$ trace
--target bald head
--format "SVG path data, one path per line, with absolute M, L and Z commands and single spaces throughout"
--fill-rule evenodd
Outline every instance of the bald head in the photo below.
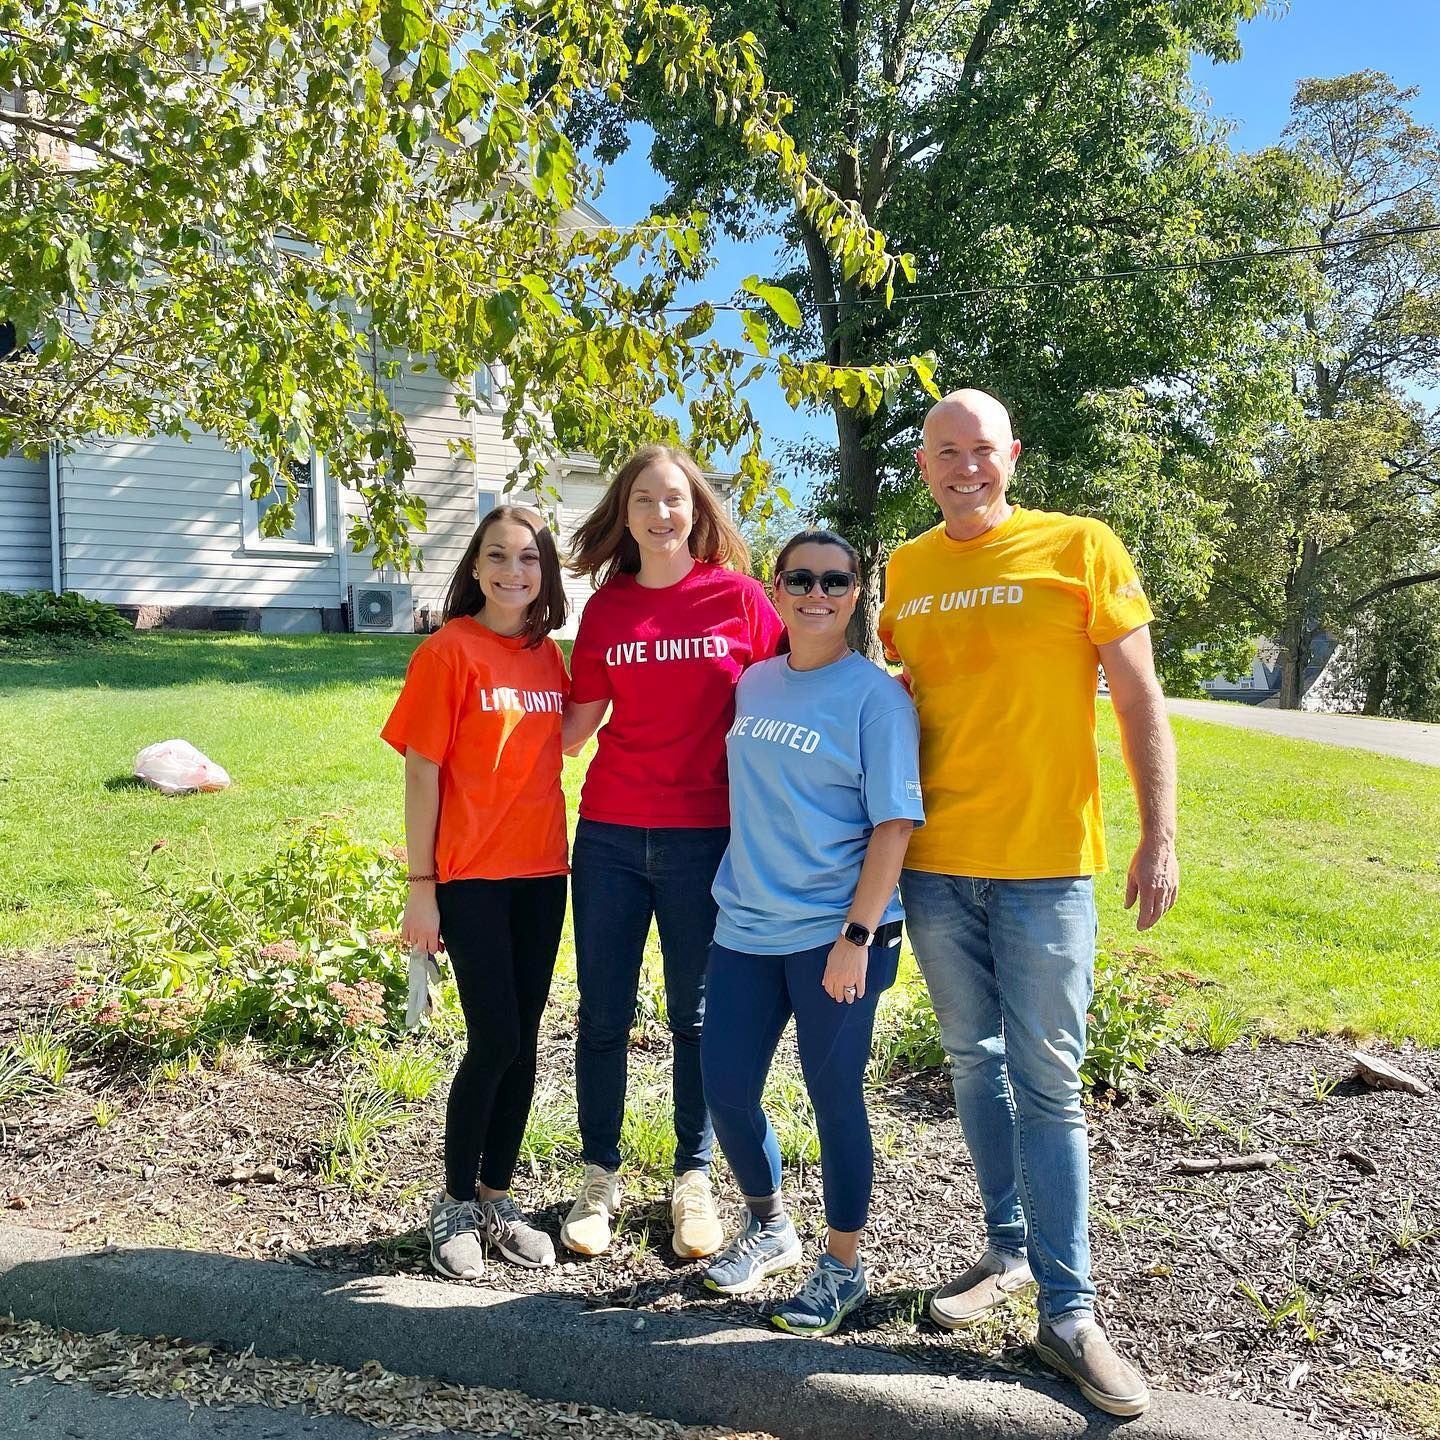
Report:
M 930 409 L 924 421 L 922 447 L 915 453 L 921 472 L 944 517 L 946 533 L 956 540 L 974 539 L 1008 519 L 1012 509 L 1005 494 L 1021 448 L 1013 433 L 1009 412 L 997 398 L 979 389 L 960 389 L 945 396 Z
M 923 432 L 927 445 L 932 429 L 932 422 L 943 423 L 948 417 L 991 430 L 997 438 L 1003 437 L 1007 445 L 1014 440 L 1009 410 L 995 397 L 982 389 L 964 388 L 949 393 L 931 407 L 925 418 Z

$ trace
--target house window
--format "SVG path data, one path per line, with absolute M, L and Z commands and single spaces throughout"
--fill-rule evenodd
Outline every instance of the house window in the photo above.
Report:
M 482 488 L 477 491 L 477 524 L 484 520 L 485 516 L 495 509 L 500 500 L 499 492 Z
M 474 374 L 472 392 L 473 398 L 484 405 L 494 407 L 496 389 L 493 368 L 487 364 Z
M 323 458 L 313 455 L 303 460 L 289 460 L 285 474 L 276 476 L 273 490 L 258 499 L 250 498 L 250 488 L 253 481 L 249 456 L 242 456 L 242 483 L 245 549 L 271 553 L 312 554 L 329 552 L 328 517 L 325 490 L 326 473 Z M 294 516 L 291 525 L 280 535 L 265 534 L 261 528 L 262 517 L 287 497 L 281 492 L 288 485 Z

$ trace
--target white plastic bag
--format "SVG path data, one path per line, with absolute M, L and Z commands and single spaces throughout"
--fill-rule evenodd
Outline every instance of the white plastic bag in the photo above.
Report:
M 180 738 L 149 745 L 136 754 L 134 769 L 136 777 L 167 794 L 181 794 L 193 791 L 218 791 L 228 787 L 232 781 L 225 769 L 207 757 L 192 745 Z
M 405 1024 L 406 1032 L 413 1032 L 433 1016 L 435 1005 L 434 992 L 441 982 L 441 974 L 436 957 L 419 946 L 409 951 L 407 1010 Z

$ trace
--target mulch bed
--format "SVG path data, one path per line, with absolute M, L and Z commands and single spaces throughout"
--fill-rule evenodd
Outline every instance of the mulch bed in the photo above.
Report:
M 1320 1039 L 1289 1043 L 1240 1041 L 1218 1055 L 1167 1052 L 1128 1099 L 1091 1106 L 1092 1240 L 1102 1319 L 1155 1385 L 1277 1405 L 1337 1436 L 1440 1436 L 1440 1330 L 1433 1313 L 1440 1290 L 1440 1102 L 1362 1085 L 1341 1041 Z M 427 1273 L 423 1224 L 436 1183 L 444 1084 L 385 1140 L 384 1176 L 364 1195 L 319 1179 L 320 1153 L 352 1061 L 288 1070 L 233 1051 L 229 1063 L 158 1085 L 96 1065 L 74 1070 L 60 1092 L 42 1092 L 0 1110 L 0 1203 L 13 1221 L 71 1233 L 78 1244 L 117 1241 L 190 1245 L 344 1271 Z M 964 1335 L 945 1335 L 924 1316 L 925 1293 L 969 1264 L 982 1240 L 979 1201 L 943 1074 L 925 1071 L 887 1083 L 871 1101 L 877 1144 L 876 1192 L 865 1252 L 873 1298 L 836 1341 L 894 1350 L 951 1374 L 1043 1373 L 1025 1348 L 1034 1313 L 1021 1306 Z M 796 1283 L 781 1276 L 757 1299 L 728 1301 L 702 1290 L 699 1267 L 672 1258 L 663 1179 L 631 1178 L 621 1233 L 608 1256 L 535 1273 L 495 1263 L 486 1282 L 501 1290 L 573 1292 L 595 1305 L 684 1310 L 739 1324 L 764 1323 L 764 1308 Z M 0 1046 L 46 1018 L 72 966 L 68 955 L 0 956 Z M 566 1163 L 517 1178 L 517 1196 L 556 1234 L 579 1168 Z M 794 1217 L 812 1252 L 823 1230 L 818 1169 L 786 1174 Z M 573 1033 L 554 1006 L 541 1060 L 551 1088 L 571 1086 Z M 1240 1173 L 1180 1174 L 1180 1161 L 1268 1152 L 1280 1156 L 1275 1167 Z M 1440 1089 L 1440 1052 L 1407 1050 L 1379 1052 Z M 102 1128 L 93 1113 L 103 1095 L 117 1112 Z M 735 1192 L 722 1168 L 722 1194 L 733 1217 Z

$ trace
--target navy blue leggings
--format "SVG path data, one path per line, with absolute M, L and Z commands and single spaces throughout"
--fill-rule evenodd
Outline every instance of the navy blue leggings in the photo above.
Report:
M 822 1157 L 822 1176 L 827 1224 L 836 1231 L 857 1231 L 866 1223 L 873 1176 L 873 1150 L 863 1091 L 864 1072 L 869 1057 L 876 1006 L 880 993 L 895 982 L 900 946 L 897 934 L 892 945 L 876 944 L 869 953 L 865 996 L 848 1005 L 834 1001 L 820 985 L 831 944 L 785 955 L 752 955 L 712 944 L 706 983 L 706 1012 L 701 1045 L 705 1093 L 717 1138 L 745 1196 L 759 1199 L 779 1192 L 782 1162 L 777 1139 L 760 1101 L 777 1043 L 793 1013 L 803 1075 L 815 1111 Z

